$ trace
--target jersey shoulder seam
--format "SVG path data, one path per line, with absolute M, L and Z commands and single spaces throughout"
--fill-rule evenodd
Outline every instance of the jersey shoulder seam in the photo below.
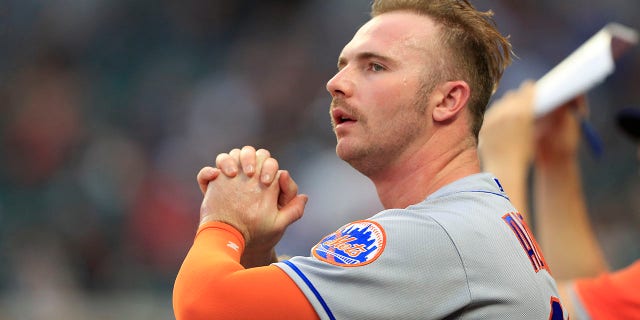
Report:
M 470 287 L 469 278 L 467 270 L 467 266 L 465 264 L 460 251 L 456 243 L 448 231 L 438 220 L 433 217 L 429 215 L 428 217 L 435 223 L 440 227 L 447 236 L 455 249 L 461 265 L 464 272 L 469 301 L 473 300 L 472 299 Z

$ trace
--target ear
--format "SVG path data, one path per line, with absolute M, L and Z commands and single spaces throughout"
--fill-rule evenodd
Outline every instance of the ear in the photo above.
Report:
M 446 121 L 455 117 L 466 105 L 470 96 L 470 86 L 464 81 L 458 80 L 460 81 L 450 81 L 440 84 L 436 89 L 438 99 L 432 113 L 434 121 L 439 122 Z

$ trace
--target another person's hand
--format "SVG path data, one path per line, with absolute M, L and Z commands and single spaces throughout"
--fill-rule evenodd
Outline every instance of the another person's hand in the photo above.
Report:
M 580 118 L 584 116 L 588 111 L 587 101 L 585 95 L 581 95 L 564 104 L 549 114 L 537 120 L 535 136 L 535 155 L 536 167 L 560 164 L 570 161 L 576 161 L 580 140 Z
M 507 92 L 502 98 L 494 102 L 487 110 L 479 138 L 479 151 L 483 169 L 497 174 L 500 170 L 509 173 L 527 171 L 533 157 L 533 141 L 534 125 L 533 102 L 535 90 L 535 84 L 531 81 L 524 81 L 518 89 Z

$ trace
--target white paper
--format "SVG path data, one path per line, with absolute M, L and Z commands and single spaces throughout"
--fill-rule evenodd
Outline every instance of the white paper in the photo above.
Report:
M 632 29 L 616 23 L 610 23 L 603 28 L 555 67 L 536 82 L 536 91 L 534 103 L 534 111 L 537 117 L 541 116 L 553 110 L 564 103 L 596 86 L 615 70 L 615 58 L 619 57 L 622 53 L 638 42 L 638 33 Z

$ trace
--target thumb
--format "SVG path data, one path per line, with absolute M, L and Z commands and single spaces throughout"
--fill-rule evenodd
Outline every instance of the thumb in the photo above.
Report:
M 287 170 L 279 170 L 278 181 L 280 188 L 280 193 L 278 199 L 278 203 L 279 209 L 287 205 L 298 193 L 298 188 L 297 184 L 293 180 Z
M 280 228 L 284 229 L 294 222 L 301 218 L 304 213 L 304 209 L 308 200 L 308 196 L 303 194 L 298 195 L 283 207 L 279 211 L 276 220 L 276 225 Z
M 205 195 L 208 187 L 209 182 L 213 181 L 214 180 L 219 176 L 220 172 L 221 171 L 217 168 L 213 168 L 208 166 L 203 168 L 202 168 L 197 175 L 197 181 L 200 189 L 203 195 Z

